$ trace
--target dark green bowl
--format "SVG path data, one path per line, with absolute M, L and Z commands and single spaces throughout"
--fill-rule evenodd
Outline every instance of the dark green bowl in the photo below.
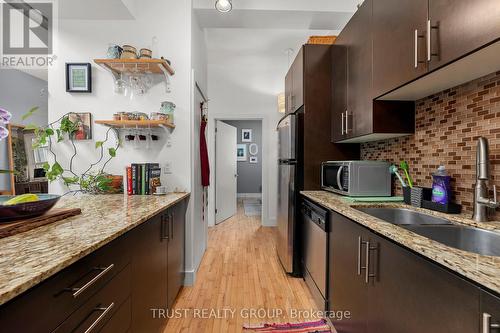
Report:
M 4 195 L 0 196 L 0 222 L 10 221 L 29 218 L 41 215 L 50 210 L 57 202 L 60 198 L 60 195 L 44 194 L 37 194 L 40 200 L 34 202 L 30 202 L 4 206 L 3 203 L 16 196 Z

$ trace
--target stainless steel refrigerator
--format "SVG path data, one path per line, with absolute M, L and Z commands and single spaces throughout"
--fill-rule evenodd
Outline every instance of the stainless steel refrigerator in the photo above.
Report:
M 277 251 L 280 261 L 285 271 L 293 275 L 300 276 L 300 261 L 298 257 L 297 230 L 297 199 L 300 189 L 301 158 L 300 153 L 300 141 L 301 113 L 289 114 L 282 118 L 278 124 L 277 128 L 279 135 L 279 173 L 278 196 L 278 228 Z

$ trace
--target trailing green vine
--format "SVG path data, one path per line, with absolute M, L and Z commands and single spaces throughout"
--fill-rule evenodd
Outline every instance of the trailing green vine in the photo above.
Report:
M 74 135 L 78 128 L 77 124 L 70 119 L 70 115 L 75 114 L 70 112 L 46 126 L 28 125 L 25 129 L 34 131 L 33 149 L 47 146 L 53 158 L 53 163 L 46 162 L 43 166 L 47 179 L 51 182 L 58 180 L 62 180 L 65 185 L 69 188 L 70 192 L 83 192 L 96 194 L 110 192 L 112 181 L 104 170 L 108 163 L 115 157 L 120 145 L 118 137 L 114 146 L 105 150 L 105 143 L 109 141 L 109 134 L 112 128 L 108 128 L 103 141 L 97 141 L 94 147 L 100 151 L 98 160 L 90 165 L 81 175 L 76 174 L 74 170 L 74 161 L 78 154 L 77 148 L 74 142 Z M 73 152 L 67 167 L 63 167 L 60 163 L 55 153 L 52 149 L 53 144 L 56 144 L 68 140 L 72 146 Z M 22 118 L 27 118 L 37 110 L 32 110 Z M 104 162 L 101 167 L 97 167 L 103 160 Z

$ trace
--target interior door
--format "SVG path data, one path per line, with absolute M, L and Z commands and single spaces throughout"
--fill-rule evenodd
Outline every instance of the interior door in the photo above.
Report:
M 217 121 L 216 128 L 216 218 L 215 220 L 217 224 L 231 217 L 236 214 L 237 206 L 237 129 L 221 121 Z

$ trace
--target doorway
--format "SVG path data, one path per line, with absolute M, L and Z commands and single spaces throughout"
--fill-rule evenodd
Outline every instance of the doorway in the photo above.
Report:
M 262 120 L 236 120 L 222 119 L 216 120 L 215 149 L 215 224 L 219 224 L 235 215 L 239 207 L 244 215 L 248 217 L 262 217 L 262 184 L 263 174 L 262 151 Z

